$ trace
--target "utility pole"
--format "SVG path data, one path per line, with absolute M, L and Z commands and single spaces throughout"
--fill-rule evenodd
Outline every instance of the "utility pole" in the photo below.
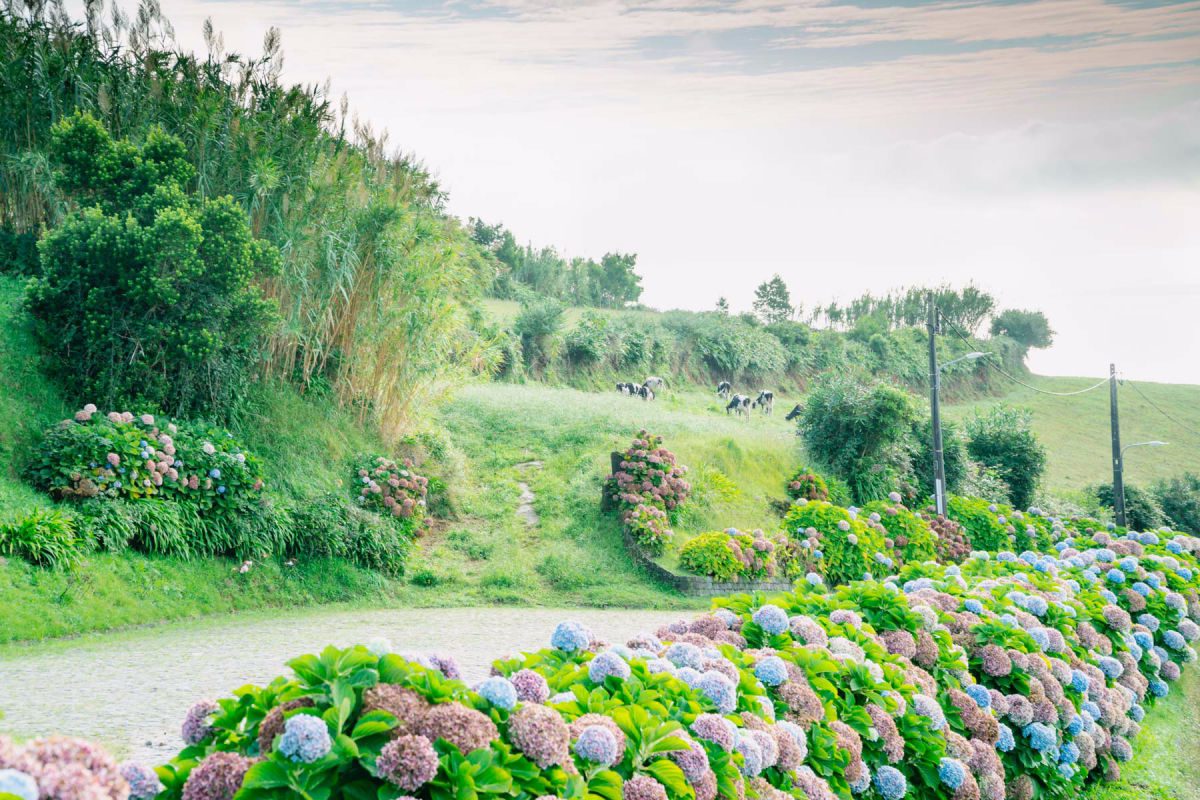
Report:
M 946 514 L 945 478 L 943 444 L 939 402 L 940 372 L 937 362 L 936 345 L 936 336 L 938 321 L 938 312 L 931 292 L 928 297 L 928 312 L 927 319 L 929 359 L 932 425 L 933 444 L 935 509 L 937 514 L 942 515 Z
M 1113 476 L 1112 489 L 1115 515 L 1117 525 L 1126 527 L 1125 498 L 1123 480 L 1123 456 L 1120 441 L 1120 434 L 1118 404 L 1118 390 L 1115 364 L 1110 364 L 1110 393 L 1111 431 L 1113 462 Z

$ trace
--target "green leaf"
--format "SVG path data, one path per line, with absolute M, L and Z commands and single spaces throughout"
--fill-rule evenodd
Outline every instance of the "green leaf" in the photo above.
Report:
M 270 760 L 258 762 L 247 771 L 242 785 L 244 789 L 266 789 L 282 787 L 289 785 L 289 776 L 287 770 L 275 762 Z

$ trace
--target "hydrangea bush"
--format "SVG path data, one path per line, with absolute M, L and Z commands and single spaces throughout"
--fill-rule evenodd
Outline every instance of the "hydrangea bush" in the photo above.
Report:
M 687 542 L 680 550 L 680 564 L 692 572 L 724 581 L 739 579 L 764 580 L 799 576 L 795 546 L 784 537 L 769 537 L 760 529 L 748 534 L 731 528 L 726 530 L 702 533 Z
M 829 501 L 830 497 L 829 489 L 823 477 L 805 467 L 800 467 L 787 482 L 786 489 L 788 497 L 794 502 L 799 499 Z
M 138 500 L 155 497 L 189 503 L 202 513 L 234 509 L 257 498 L 264 485 L 259 462 L 226 431 L 128 411 L 103 413 L 91 403 L 49 430 L 27 472 L 34 486 L 59 498 L 82 499 L 92 498 Z
M 604 491 L 620 510 L 623 522 L 641 545 L 655 553 L 661 553 L 671 539 L 670 516 L 688 497 L 691 487 L 685 478 L 687 467 L 677 464 L 674 454 L 662 446 L 663 438 L 642 430 L 621 457 L 618 471 L 606 478 Z
M 357 490 L 357 500 L 360 505 L 380 513 L 411 521 L 414 529 L 424 519 L 429 482 L 427 478 L 416 473 L 412 462 L 406 459 L 403 464 L 397 464 L 394 460 L 381 456 L 371 457 L 360 457 L 354 468 L 354 484 Z
M 879 522 L 853 508 L 846 509 L 827 502 L 798 500 L 791 508 L 783 521 L 784 532 L 801 548 L 801 558 L 828 581 L 838 584 L 870 576 L 873 571 L 889 571 L 895 566 L 895 552 L 894 541 L 886 537 L 887 531 Z

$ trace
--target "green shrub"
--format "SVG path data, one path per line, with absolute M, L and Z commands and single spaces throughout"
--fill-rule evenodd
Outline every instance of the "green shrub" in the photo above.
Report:
M 82 543 L 76 532 L 76 517 L 63 509 L 34 509 L 23 516 L 9 522 L 0 522 L 0 555 L 21 558 L 35 565 L 55 569 L 71 569 L 82 556 Z
M 331 557 L 345 559 L 365 567 L 396 575 L 403 574 L 412 546 L 411 531 L 395 517 L 382 515 L 348 503 L 339 495 L 331 494 L 318 497 L 289 509 L 293 531 L 287 543 L 286 554 L 296 557 Z
M 606 358 L 609 348 L 609 321 L 607 317 L 592 311 L 584 313 L 578 324 L 567 333 L 565 339 L 565 350 L 567 359 L 573 364 L 584 366 L 597 364 Z
M 838 377 L 816 387 L 806 399 L 799 421 L 799 429 L 807 452 L 848 484 L 855 501 L 861 503 L 885 497 L 894 487 L 897 476 L 907 469 L 906 440 L 916 420 L 916 407 L 910 396 L 900 389 L 883 384 L 867 384 L 848 377 Z
M 537 299 L 523 304 L 520 312 L 513 325 L 513 332 L 520 340 L 524 362 L 530 368 L 536 371 L 541 371 L 547 366 L 557 353 L 559 348 L 559 334 L 563 323 L 564 305 L 554 299 Z
M 894 552 L 899 555 L 899 563 L 919 562 L 935 559 L 937 555 L 937 538 L 926 520 L 902 505 L 889 500 L 888 502 L 874 501 L 865 505 L 863 509 L 881 524 L 886 530 L 888 538 L 892 540 Z
M 229 197 L 203 199 L 186 192 L 194 174 L 183 142 L 154 128 L 140 146 L 124 140 L 115 141 L 92 116 L 77 114 L 54 125 L 50 150 L 57 167 L 56 184 L 82 206 L 46 235 L 41 244 L 42 273 L 29 284 L 28 307 L 36 322 L 35 332 L 55 374 L 75 398 L 90 398 L 109 406 L 129 402 L 165 409 L 174 414 L 227 414 L 242 394 L 258 361 L 260 343 L 274 322 L 274 305 L 262 297 L 255 280 L 277 270 L 278 254 L 274 247 L 252 237 L 245 212 Z
M 1153 488 L 1153 493 L 1164 513 L 1171 521 L 1176 529 L 1195 534 L 1200 534 L 1200 476 L 1192 473 L 1186 473 L 1180 476 L 1158 482 Z
M 129 411 L 101 414 L 91 403 L 75 414 L 74 419 L 61 422 L 47 431 L 36 458 L 26 470 L 32 485 L 58 498 L 86 499 L 90 498 L 139 500 L 156 497 L 193 505 L 202 514 L 234 513 L 257 500 L 263 487 L 259 462 L 226 431 L 147 415 L 135 416 Z
M 715 531 L 699 534 L 684 545 L 680 551 L 680 562 L 683 567 L 693 573 L 709 576 L 722 581 L 728 581 L 742 574 L 743 565 L 731 546 L 732 538 L 725 531 Z
M 1124 494 L 1127 529 L 1141 531 L 1150 531 L 1172 524 L 1153 493 L 1131 484 L 1124 484 Z M 1102 484 L 1095 487 L 1093 491 L 1098 501 L 1104 506 L 1110 509 L 1115 509 L 1112 484 Z
M 421 524 L 425 517 L 429 480 L 415 472 L 412 462 L 406 459 L 402 466 L 390 459 L 381 456 L 371 457 L 367 456 L 358 458 L 353 471 L 357 492 L 356 499 L 360 506 L 396 518 L 400 527 L 412 534 Z
M 874 523 L 868 524 L 852 515 L 847 509 L 822 501 L 801 501 L 791 507 L 783 522 L 784 531 L 797 543 L 809 542 L 808 551 L 822 553 L 816 560 L 817 570 L 831 585 L 862 579 L 864 574 L 879 570 L 881 564 L 876 557 L 891 558 L 886 551 L 884 528 Z
M 1030 506 L 1046 465 L 1046 452 L 1032 429 L 1030 411 L 1002 406 L 996 406 L 982 413 L 978 413 L 967 420 L 968 451 L 972 459 L 994 470 L 1010 489 L 1010 500 L 1014 506 L 1023 509 Z
M 933 476 L 933 459 L 932 422 L 930 417 L 926 416 L 913 426 L 911 433 L 910 468 L 909 478 L 922 498 L 932 497 L 934 493 Z M 946 494 L 962 493 L 964 481 L 968 478 L 969 462 L 965 441 L 957 424 L 949 420 L 942 420 L 943 456 Z
M 1006 515 L 1011 513 L 1011 509 L 993 504 L 984 499 L 958 496 L 951 496 L 947 502 L 947 516 L 961 525 L 972 549 L 993 552 L 1011 549 L 1014 544 L 1013 531 L 1008 522 Z
M 802 466 L 792 476 L 787 482 L 786 491 L 789 498 L 794 501 L 802 498 L 806 500 L 819 500 L 826 501 L 830 499 L 830 494 L 828 486 L 824 478 L 820 475 Z

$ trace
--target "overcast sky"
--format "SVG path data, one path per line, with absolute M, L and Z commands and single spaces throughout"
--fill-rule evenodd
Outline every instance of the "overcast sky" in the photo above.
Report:
M 453 213 L 505 223 L 521 239 L 596 258 L 607 250 L 636 251 L 650 306 L 706 309 L 724 294 L 736 309 L 748 309 L 756 284 L 779 272 L 805 306 L 911 284 L 976 282 L 1009 306 L 1044 309 L 1058 333 L 1056 345 L 1031 359 L 1036 372 L 1103 376 L 1111 360 L 1131 379 L 1200 382 L 1200 2 L 1065 0 L 922 2 L 915 0 L 780 0 L 545 3 L 538 0 L 323 2 L 162 0 L 182 45 L 199 49 L 203 19 L 210 16 L 229 50 L 257 53 L 269 25 L 282 29 L 285 79 L 331 83 L 363 118 L 389 130 L 394 144 L 421 157 L 448 190 Z

